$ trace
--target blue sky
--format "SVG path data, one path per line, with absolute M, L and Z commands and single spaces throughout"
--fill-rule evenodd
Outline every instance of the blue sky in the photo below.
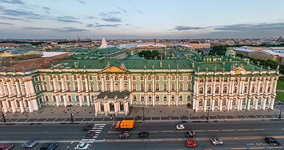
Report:
M 269 37 L 275 37 L 284 36 L 284 0 L 0 0 L 0 38 L 77 38 L 78 35 L 81 38 L 99 38 L 106 37 L 107 39 L 126 38 L 246 38 Z

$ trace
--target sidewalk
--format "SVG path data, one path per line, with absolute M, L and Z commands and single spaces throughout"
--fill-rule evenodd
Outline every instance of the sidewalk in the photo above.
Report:
M 281 103 L 277 102 L 274 110 L 258 110 L 242 111 L 218 112 L 220 111 L 212 112 L 195 112 L 185 106 L 150 106 L 144 107 L 144 121 L 189 121 L 193 122 L 202 121 L 225 121 L 258 120 L 265 120 L 278 119 L 280 111 Z M 33 113 L 18 113 L 14 114 L 10 113 L 6 115 L 6 123 L 71 123 L 71 111 L 72 111 L 75 123 L 90 123 L 100 121 L 108 121 L 108 122 L 121 120 L 122 119 L 133 119 L 137 121 L 142 121 L 143 111 L 143 107 L 134 107 L 130 108 L 130 114 L 127 116 L 120 115 L 115 117 L 100 115 L 102 116 L 94 116 L 95 112 L 93 107 L 79 107 L 73 106 L 70 111 L 65 107 L 55 107 L 47 106 L 42 108 L 38 111 Z M 2 124 L 2 117 L 0 121 Z

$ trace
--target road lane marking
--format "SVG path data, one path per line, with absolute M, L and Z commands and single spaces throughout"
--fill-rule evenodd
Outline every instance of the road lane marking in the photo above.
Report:
M 224 131 L 236 131 L 233 129 L 223 129 L 225 130 L 221 130 Z
M 233 150 L 242 150 L 247 148 L 237 147 L 239 148 L 230 148 Z
M 282 149 L 284 147 L 267 147 L 270 149 Z
M 264 147 L 252 147 L 249 149 L 258 149 L 256 150 L 260 149 L 264 149 Z
M 207 130 L 210 132 L 217 132 L 221 130 L 219 130 Z
M 261 130 L 265 130 L 263 129 L 252 129 L 256 131 Z
M 239 129 L 236 131 L 249 131 L 251 129 Z
M 284 128 L 281 128 L 281 130 L 284 130 Z

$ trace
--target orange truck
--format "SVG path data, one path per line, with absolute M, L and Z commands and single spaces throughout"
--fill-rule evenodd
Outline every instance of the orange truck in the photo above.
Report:
M 120 120 L 122 121 L 118 121 L 115 125 L 115 128 L 120 129 L 133 129 L 134 127 L 134 120 Z

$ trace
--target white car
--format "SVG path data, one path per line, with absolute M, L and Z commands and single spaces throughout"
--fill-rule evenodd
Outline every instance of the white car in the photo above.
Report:
M 75 149 L 84 150 L 88 149 L 89 145 L 88 143 L 79 143 Z
M 178 124 L 177 126 L 176 124 L 176 129 L 179 130 L 184 130 L 185 128 L 186 127 L 182 124 Z
M 213 145 L 223 145 L 223 141 L 219 138 L 218 137 L 215 137 L 211 138 L 211 141 Z

